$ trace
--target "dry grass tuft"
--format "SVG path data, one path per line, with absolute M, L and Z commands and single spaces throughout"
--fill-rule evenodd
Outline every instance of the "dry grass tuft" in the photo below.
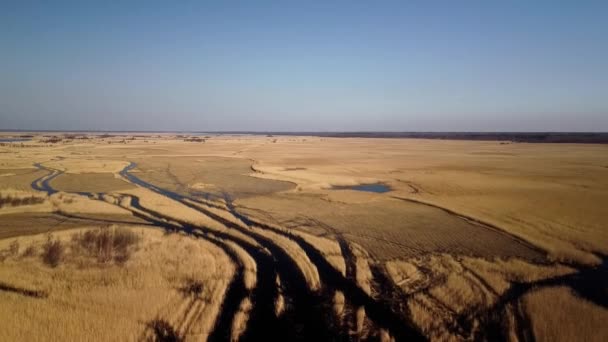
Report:
M 243 274 L 244 281 L 244 285 L 248 290 L 252 290 L 255 286 L 257 282 L 257 265 L 254 259 L 242 248 L 237 244 L 231 241 L 224 241 L 236 254 L 243 268 L 244 276 Z
M 362 247 L 354 243 L 350 245 L 352 252 L 356 259 L 355 262 L 355 278 L 358 285 L 369 295 L 371 296 L 373 275 L 371 269 L 369 265 L 370 257 Z
M 8 252 L 9 256 L 15 257 L 16 256 L 19 254 L 20 246 L 19 240 L 17 239 L 15 239 L 9 246 Z
M 307 233 L 295 230 L 290 232 L 301 237 L 316 248 L 335 269 L 339 271 L 342 275 L 346 276 L 346 265 L 339 245 L 337 241 L 322 237 L 317 236 Z
M 253 306 L 252 302 L 249 298 L 245 298 L 241 303 L 238 310 L 235 315 L 232 323 L 231 336 L 231 341 L 238 341 L 240 337 L 245 330 L 247 326 L 247 322 L 249 317 L 249 314 Z
M 355 319 L 355 331 L 356 335 L 361 336 L 364 332 L 365 323 L 366 319 L 366 314 L 365 309 L 364 307 L 360 307 L 356 310 Z
M 123 263 L 129 259 L 133 247 L 140 242 L 141 237 L 132 231 L 127 229 L 114 227 L 105 227 L 92 230 L 87 230 L 83 232 L 74 233 L 72 236 L 72 241 L 78 249 L 88 255 L 96 258 L 99 262 L 104 263 L 112 261 Z
M 182 336 L 180 336 L 170 324 L 166 321 L 162 319 L 156 319 L 148 323 L 149 328 L 153 331 L 154 335 L 153 337 L 153 341 L 158 342 L 180 342 L 184 340 Z
M 19 184 L 11 184 L 11 188 L 5 189 L 0 189 L 0 214 L 4 215 L 25 212 L 30 212 L 51 211 L 52 207 L 48 201 L 48 197 L 44 194 L 22 190 L 16 190 L 15 187 L 19 187 Z
M 35 245 L 29 245 L 24 251 L 22 255 L 23 258 L 26 258 L 35 256 L 37 253 L 37 249 Z
M 33 196 L 24 197 L 20 197 L 4 196 L 0 195 L 0 208 L 7 206 L 16 207 L 16 206 L 29 205 L 44 203 L 45 199 L 44 198 Z
M 199 280 L 190 278 L 185 281 L 185 285 L 179 289 L 181 293 L 185 296 L 191 296 L 195 297 L 200 298 L 203 292 L 204 286 L 203 282 Z
M 64 256 L 65 252 L 65 247 L 61 240 L 57 239 L 53 239 L 53 235 L 49 234 L 46 243 L 42 247 L 42 258 L 43 262 L 51 267 L 57 267 L 62 260 Z
M 275 282 L 279 292 L 276 298 L 275 299 L 274 308 L 275 306 L 275 314 L 278 318 L 282 315 L 285 310 L 285 299 L 282 293 L 281 282 L 279 275 L 277 274 Z
M 333 306 L 334 314 L 336 315 L 337 319 L 341 321 L 344 317 L 345 305 L 346 300 L 345 299 L 344 293 L 341 291 L 337 291 L 334 293 L 333 302 Z

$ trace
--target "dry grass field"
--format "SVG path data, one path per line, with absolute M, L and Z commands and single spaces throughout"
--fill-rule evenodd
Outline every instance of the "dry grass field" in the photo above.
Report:
M 134 244 L 132 253 L 126 261 L 99 260 L 98 246 L 87 247 L 73 241 L 78 234 L 86 234 L 87 229 L 76 229 L 53 234 L 51 239 L 62 242 L 66 249 L 58 265 L 54 267 L 47 265 L 40 254 L 44 254 L 44 245 L 49 237 L 43 234 L 13 239 L 2 240 L 3 248 L 8 248 L 17 241 L 20 247 L 18 251 L 4 260 L 0 269 L 2 286 L 12 288 L 0 292 L 1 309 L 0 314 L 4 320 L 0 339 L 5 341 L 68 340 L 135 340 L 154 335 L 154 322 L 165 322 L 175 328 L 175 333 L 193 340 L 205 338 L 209 334 L 217 316 L 227 285 L 234 271 L 234 267 L 222 250 L 208 242 L 177 234 L 164 235 L 162 231 L 146 228 L 123 228 L 133 232 L 140 241 Z M 35 295 L 23 293 L 27 291 L 35 291 Z
M 132 189 L 134 186 L 111 173 L 83 173 L 79 174 L 62 174 L 51 181 L 52 187 L 60 191 L 69 192 L 90 192 L 94 193 L 103 192 L 103 193 L 108 192 Z
M 0 144 L 0 318 L 3 322 L 0 340 L 215 340 L 537 340 L 542 341 L 601 340 L 607 339 L 608 291 L 608 145 L 576 144 L 536 144 L 487 141 L 299 137 L 293 136 L 207 135 L 203 141 L 187 135 L 157 134 L 88 135 L 85 140 L 58 133 L 53 138 L 35 134 L 31 141 Z M 383 189 L 387 192 L 357 191 L 348 187 L 360 185 Z

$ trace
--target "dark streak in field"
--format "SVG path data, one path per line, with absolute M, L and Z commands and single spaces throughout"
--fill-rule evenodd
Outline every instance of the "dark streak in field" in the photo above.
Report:
M 260 324 L 250 322 L 243 338 L 255 340 L 259 338 L 274 339 L 282 337 L 292 340 L 327 340 L 333 336 L 327 329 L 327 325 L 323 321 L 330 309 L 326 308 L 319 296 L 308 289 L 304 276 L 291 257 L 270 239 L 254 234 L 250 231 L 202 207 L 204 204 L 195 200 L 150 184 L 127 172 L 134 168 L 133 163 L 122 171 L 121 175 L 133 183 L 165 196 L 202 213 L 232 229 L 238 230 L 242 233 L 256 240 L 272 253 L 272 258 L 264 257 L 260 251 L 243 240 L 238 239 L 228 234 L 221 235 L 214 231 L 212 233 L 224 239 L 235 241 L 257 260 L 258 266 L 258 275 L 267 279 L 268 284 L 272 281 L 272 285 L 258 284 L 256 288 L 258 294 L 255 299 L 261 297 L 259 292 L 274 289 L 272 297 L 268 298 L 268 293 L 263 294 L 264 302 L 255 301 L 250 320 L 254 321 L 258 320 Z M 284 293 L 293 303 L 283 315 L 280 320 L 269 316 L 270 306 L 277 294 L 277 290 L 273 280 L 278 272 L 285 290 Z M 264 308 L 263 319 L 258 317 Z M 186 200 L 193 201 L 201 205 L 195 205 Z M 255 333 L 250 329 L 257 329 Z M 272 269 L 273 273 L 267 272 Z M 274 267 L 276 263 L 278 267 Z
M 255 234 L 199 206 L 191 204 L 185 200 L 196 201 L 173 192 L 162 189 L 139 179 L 128 172 L 136 166 L 132 163 L 129 167 L 125 168 L 121 174 L 132 182 L 175 200 L 206 215 L 230 228 L 236 229 L 253 238 L 270 250 L 280 264 L 278 271 L 282 281 L 288 290 L 287 294 L 295 303 L 285 315 L 297 320 L 291 324 L 302 325 L 302 329 L 292 338 L 315 339 L 339 338 L 339 332 L 330 333 L 321 318 L 328 317 L 332 303 L 325 303 L 329 300 L 328 291 L 334 289 L 341 290 L 349 300 L 356 304 L 365 306 L 369 317 L 382 327 L 387 327 L 392 334 L 399 339 L 406 338 L 420 340 L 424 339 L 415 326 L 377 302 L 351 281 L 347 279 L 330 265 L 320 252 L 301 238 L 255 221 L 237 212 L 229 198 L 225 199 L 229 212 L 248 226 L 254 225 L 288 237 L 300 245 L 318 269 L 325 288 L 325 293 L 317 294 L 311 292 L 306 285 L 306 281 L 294 261 L 278 246 L 270 239 Z
M 42 291 L 25 289 L 1 282 L 0 283 L 0 291 L 15 293 L 21 295 L 34 298 L 45 298 L 49 295 L 46 292 Z
M 318 249 L 300 236 L 279 228 L 260 222 L 239 212 L 228 195 L 223 195 L 227 209 L 169 191 L 143 181 L 129 172 L 136 166 L 132 163 L 121 171 L 121 175 L 131 182 L 167 197 L 200 212 L 214 220 L 251 238 L 264 247 L 263 249 L 233 235 L 165 216 L 161 213 L 144 207 L 136 196 L 128 195 L 132 208 L 121 206 L 152 225 L 162 227 L 171 231 L 180 231 L 207 240 L 221 248 L 238 267 L 235 278 L 230 282 L 216 325 L 210 336 L 210 340 L 230 340 L 232 322 L 242 300 L 249 297 L 254 304 L 242 340 L 349 340 L 348 331 L 334 329 L 338 325 L 326 320 L 332 316 L 331 301 L 335 291 L 343 292 L 347 301 L 355 307 L 363 305 L 369 318 L 378 326 L 387 329 L 398 340 L 425 340 L 409 317 L 406 305 L 408 295 L 403 294 L 378 265 L 372 265 L 375 289 L 381 299 L 374 299 L 362 290 L 354 280 L 356 258 L 346 240 L 339 234 L 338 242 L 346 264 L 346 277 L 331 265 Z M 568 286 L 582 297 L 604 307 L 608 307 L 608 268 L 603 266 L 591 267 L 576 265 L 578 272 L 529 283 L 514 283 L 489 309 L 461 314 L 456 321 L 455 332 L 460 334 L 472 326 L 473 319 L 481 317 L 481 328 L 476 330 L 475 339 L 505 339 L 507 335 L 503 316 L 506 310 L 511 310 L 516 318 L 516 332 L 519 338 L 527 340 L 533 337 L 527 316 L 521 306 L 521 297 L 532 290 L 553 286 Z M 258 227 L 288 238 L 300 246 L 318 270 L 323 287 L 320 291 L 312 291 L 307 287 L 304 275 L 291 257 L 271 239 L 224 218 L 207 209 L 206 206 L 226 211 L 249 227 Z M 236 253 L 222 240 L 231 241 L 243 248 L 255 261 L 258 267 L 257 285 L 251 292 L 244 287 L 244 269 Z M 501 229 L 437 206 L 414 200 L 398 198 L 404 200 L 432 206 L 469 221 L 505 235 L 541 255 L 542 251 L 526 242 L 505 232 Z M 36 167 L 50 173 L 31 183 L 34 189 L 52 194 L 56 192 L 48 183 L 62 172 L 36 164 Z M 284 293 L 288 303 L 286 310 L 280 318 L 274 314 L 274 301 L 279 291 L 275 282 L 277 274 L 281 279 Z M 0 283 L 0 290 L 10 291 L 28 295 L 28 290 L 17 291 L 13 288 Z M 93 199 L 100 200 L 102 194 L 79 193 Z M 608 258 L 604 258 L 602 266 L 607 263 Z
M 106 219 L 90 217 L 82 216 L 68 213 L 64 212 L 58 212 L 58 215 L 71 219 L 86 220 L 90 221 L 103 223 L 108 224 L 119 224 L 128 225 L 149 226 L 157 226 L 156 224 L 143 222 L 126 221 Z
M 528 249 L 537 255 L 534 261 L 541 263 L 546 261 L 546 252 L 540 248 L 514 235 L 510 234 L 504 230 L 496 226 L 486 222 L 481 221 L 475 218 L 461 214 L 449 209 L 437 205 L 414 199 L 395 196 L 393 198 L 407 202 L 419 204 L 438 209 L 448 214 L 459 218 L 473 224 L 483 227 L 507 238 Z
M 291 234 L 262 223 L 238 213 L 230 201 L 227 201 L 230 211 L 237 217 L 249 225 L 255 225 L 274 232 L 288 237 L 296 242 L 306 253 L 317 268 L 323 284 L 332 289 L 342 291 L 350 302 L 358 306 L 364 306 L 368 315 L 378 326 L 387 328 L 394 337 L 398 340 L 425 340 L 418 329 L 408 317 L 404 317 L 392 311 L 390 307 L 377 301 L 367 294 L 357 285 L 352 281 L 346 278 L 330 264 L 320 252 L 316 248 L 301 237 L 297 235 Z M 385 282 L 386 286 L 391 286 L 392 282 Z
M 513 283 L 507 291 L 501 295 L 492 307 L 473 313 L 466 313 L 459 316 L 457 321 L 470 324 L 474 318 L 481 318 L 481 327 L 477 332 L 475 340 L 508 340 L 509 334 L 504 323 L 504 318 L 507 308 L 512 307 L 517 323 L 517 332 L 519 339 L 529 340 L 532 336 L 529 318 L 520 307 L 522 297 L 530 292 L 550 287 L 565 286 L 570 288 L 581 297 L 603 307 L 608 309 L 608 269 L 600 266 L 591 267 L 579 265 L 576 272 L 526 283 L 520 282 Z
M 238 257 L 234 251 L 226 244 L 218 239 L 210 238 L 205 234 L 196 231 L 199 230 L 210 232 L 215 236 L 228 240 L 237 242 L 242 247 L 259 263 L 258 268 L 263 269 L 271 274 L 273 272 L 264 268 L 263 266 L 269 264 L 257 259 L 262 253 L 253 246 L 243 246 L 244 241 L 237 241 L 227 234 L 219 232 L 212 232 L 204 227 L 193 226 L 185 222 L 166 217 L 155 211 L 143 207 L 136 196 L 127 195 L 131 197 L 131 205 L 135 208 L 155 217 L 163 218 L 166 221 L 155 221 L 156 223 L 174 231 L 182 231 L 194 236 L 205 239 L 210 242 L 216 245 L 227 253 L 230 258 L 238 267 L 236 271 L 235 278 L 229 284 L 215 328 L 209 336 L 209 340 L 229 340 L 231 335 L 232 320 L 237 311 L 242 300 L 250 295 L 244 286 L 244 273 L 243 266 L 239 261 Z M 273 289 L 262 279 L 258 278 L 258 283 L 264 286 L 264 291 Z M 171 224 L 170 221 L 176 221 L 179 225 Z M 256 294 L 253 293 L 252 298 L 255 302 Z M 272 295 L 265 294 L 265 297 L 271 297 Z M 266 307 L 268 312 L 273 310 Z M 260 305 L 259 308 L 264 308 L 264 305 Z M 270 281 L 274 282 L 274 278 Z
M 183 231 L 194 236 L 205 239 L 223 249 L 231 259 L 238 267 L 235 278 L 231 281 L 228 287 L 216 327 L 209 338 L 230 340 L 232 318 L 237 311 L 241 301 L 248 295 L 244 287 L 243 270 L 243 266 L 234 252 L 224 243 L 216 239 L 211 239 L 204 235 L 194 231 L 193 227 L 186 225 L 180 226 L 170 223 L 171 219 L 163 216 L 162 214 L 147 209 L 140 205 L 137 197 L 128 195 L 131 199 L 131 206 L 149 215 L 144 215 L 136 211 L 131 210 L 133 215 L 149 222 L 149 224 L 163 228 L 169 231 Z M 46 191 L 49 195 L 56 192 L 48 183 L 49 179 L 49 175 L 41 177 L 46 181 L 37 180 L 31 184 L 41 185 L 41 191 Z M 45 168 L 36 163 L 36 167 L 50 171 L 51 179 L 57 175 L 54 171 Z M 86 195 L 92 199 L 96 199 L 101 198 L 101 194 L 92 194 L 88 193 L 80 195 Z

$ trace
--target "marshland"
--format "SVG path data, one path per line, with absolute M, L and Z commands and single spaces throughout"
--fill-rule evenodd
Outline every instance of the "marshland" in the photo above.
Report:
M 212 134 L 203 141 L 188 139 L 188 134 L 82 134 L 87 139 L 74 139 L 71 134 L 57 133 L 50 139 L 34 132 L 31 140 L 0 145 L 0 317 L 4 321 L 1 340 L 68 339 L 221 340 L 451 340 L 572 339 L 603 340 L 608 333 L 603 323 L 608 317 L 606 203 L 608 199 L 608 145 L 580 144 L 508 143 L 496 141 L 354 138 Z M 565 317 L 585 317 L 584 326 Z

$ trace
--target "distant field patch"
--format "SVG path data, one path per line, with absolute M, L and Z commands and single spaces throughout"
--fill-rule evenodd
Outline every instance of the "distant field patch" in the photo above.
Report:
M 65 217 L 55 213 L 18 213 L 14 214 L 0 215 L 0 239 L 19 236 L 37 234 L 74 228 L 98 224 L 121 223 L 119 222 L 134 224 L 144 222 L 130 215 L 106 215 L 84 214 L 72 217 Z
M 135 186 L 117 177 L 111 173 L 83 173 L 79 174 L 61 174 L 50 182 L 53 188 L 60 191 L 73 192 L 106 192 L 126 190 L 135 188 Z
M 293 189 L 295 184 L 288 182 L 255 177 L 250 175 L 254 173 L 251 167 L 251 161 L 247 159 L 214 157 L 154 157 L 156 158 L 135 159 L 138 169 L 143 171 L 137 176 L 144 180 L 167 189 L 187 195 L 206 197 L 223 197 L 224 192 L 234 198 L 241 198 L 269 194 Z
M 289 227 L 318 232 L 319 227 L 328 233 L 337 232 L 343 234 L 351 241 L 358 243 L 377 259 L 386 260 L 395 258 L 412 257 L 426 253 L 436 253 L 441 252 L 459 255 L 471 255 L 485 257 L 519 257 L 525 259 L 542 259 L 543 255 L 508 236 L 486 227 L 465 220 L 438 209 L 414 203 L 402 202 L 391 199 L 349 204 L 329 201 L 316 196 L 286 195 L 239 200 L 239 204 L 248 208 L 256 209 L 271 215 L 275 219 Z
M 46 172 L 32 168 L 16 168 L 12 169 L 0 169 L 0 189 L 28 190 L 31 190 L 31 184 L 33 181 L 46 174 Z

